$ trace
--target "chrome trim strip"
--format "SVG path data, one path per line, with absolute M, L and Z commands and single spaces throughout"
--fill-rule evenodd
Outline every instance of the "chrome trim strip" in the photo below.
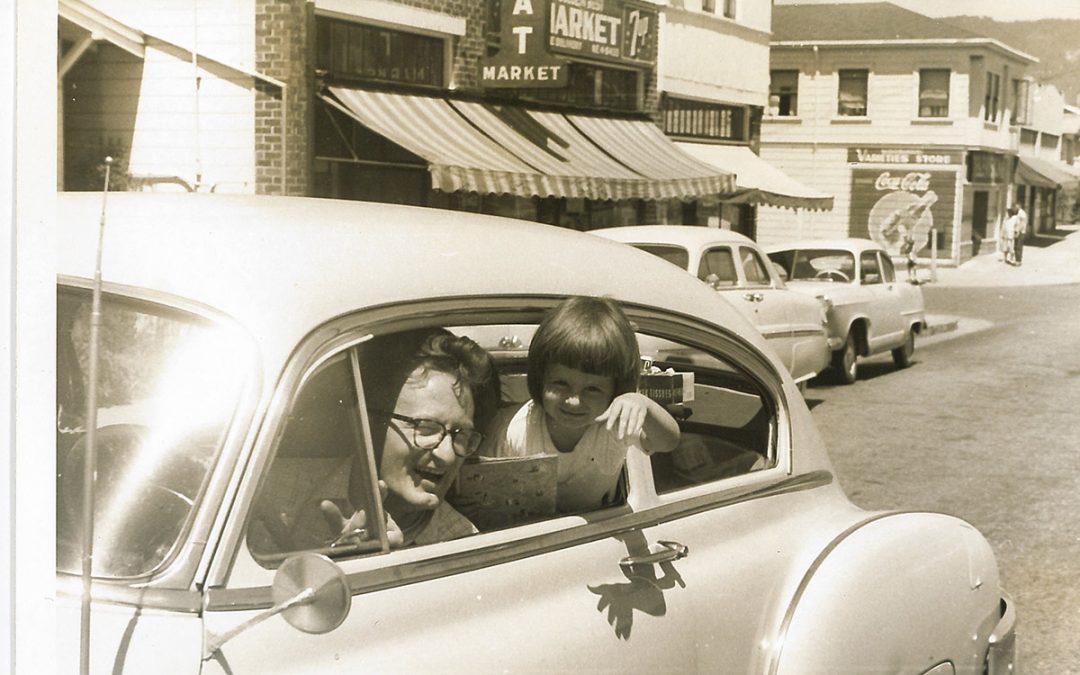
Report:
M 865 526 L 875 521 L 889 517 L 910 513 L 919 513 L 916 511 L 889 511 L 881 513 L 874 514 L 850 526 L 834 538 L 818 555 L 806 571 L 789 603 L 775 642 L 777 646 L 768 669 L 769 675 L 776 675 L 780 665 L 783 648 L 787 640 L 787 635 L 796 610 L 803 595 L 807 589 L 816 572 L 832 552 L 848 537 Z
M 674 503 L 660 505 L 639 513 L 632 512 L 560 531 L 514 542 L 505 542 L 470 551 L 374 570 L 350 574 L 348 578 L 353 595 L 379 591 L 450 575 L 473 571 L 497 564 L 518 560 L 639 530 L 733 504 L 822 487 L 833 482 L 832 472 L 821 470 L 798 476 L 779 478 L 765 484 L 734 489 L 725 494 L 709 494 Z M 248 611 L 269 608 L 272 603 L 269 587 L 235 589 L 211 588 L 206 591 L 206 609 L 212 611 Z
M 174 611 L 188 613 L 200 613 L 203 606 L 203 595 L 197 590 L 182 590 L 152 587 L 137 587 L 112 583 L 104 583 L 94 579 L 91 588 L 91 601 L 96 604 L 105 604 Z M 58 599 L 65 598 L 77 599 L 81 593 L 81 584 L 78 576 L 59 572 L 56 576 L 56 590 Z

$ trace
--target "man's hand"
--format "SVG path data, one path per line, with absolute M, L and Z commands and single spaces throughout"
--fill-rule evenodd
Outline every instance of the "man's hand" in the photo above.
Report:
M 331 547 L 352 543 L 357 543 L 374 539 L 376 533 L 371 531 L 367 527 L 367 513 L 363 510 L 357 510 L 347 519 L 336 504 L 329 500 L 322 500 L 320 504 L 320 509 L 332 532 L 339 532 L 338 536 L 330 543 Z M 402 530 L 386 512 L 387 538 L 391 547 L 401 547 L 404 541 Z M 386 483 L 380 479 L 378 483 L 380 495 L 380 500 L 385 501 L 388 490 Z

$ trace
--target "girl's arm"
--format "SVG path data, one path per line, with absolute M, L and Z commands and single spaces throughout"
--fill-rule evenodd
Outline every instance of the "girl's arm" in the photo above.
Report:
M 596 422 L 606 422 L 606 428 L 620 439 L 640 434 L 642 449 L 649 453 L 670 452 L 677 447 L 680 437 L 680 431 L 676 420 L 659 404 L 640 393 L 630 392 L 616 397 L 604 413 L 597 417 Z

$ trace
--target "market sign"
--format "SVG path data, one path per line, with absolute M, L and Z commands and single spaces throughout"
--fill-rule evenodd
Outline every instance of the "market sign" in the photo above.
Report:
M 658 13 L 653 9 L 616 0 L 550 0 L 547 29 L 548 46 L 551 52 L 636 65 L 655 64 L 657 55 Z
M 922 166 L 929 167 L 959 165 L 963 164 L 963 156 L 961 152 L 955 152 L 932 149 L 910 148 L 882 148 L 852 147 L 848 150 L 848 164 L 896 164 Z
M 481 60 L 480 73 L 480 85 L 487 88 L 560 88 L 568 85 L 567 60 L 551 55 L 546 46 L 546 14 L 548 0 L 491 0 L 500 3 L 501 31 L 500 49 L 498 54 Z
M 856 168 L 851 170 L 852 176 L 849 236 L 872 239 L 892 255 L 899 255 L 900 247 L 906 234 L 911 233 L 915 240 L 915 252 L 924 257 L 930 256 L 930 238 L 932 230 L 937 232 L 939 251 L 950 251 L 952 246 L 954 212 L 958 175 L 956 171 L 932 171 L 898 162 L 897 168 Z

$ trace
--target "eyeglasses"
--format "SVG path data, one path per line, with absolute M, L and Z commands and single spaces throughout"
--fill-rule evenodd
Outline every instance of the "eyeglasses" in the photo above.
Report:
M 371 414 L 391 420 L 403 421 L 412 431 L 412 444 L 419 449 L 432 450 L 438 447 L 448 434 L 451 438 L 451 443 L 454 453 L 461 458 L 470 456 L 478 450 L 484 438 L 483 434 L 472 429 L 465 429 L 458 427 L 452 429 L 435 420 L 419 418 L 384 411 L 372 410 Z

